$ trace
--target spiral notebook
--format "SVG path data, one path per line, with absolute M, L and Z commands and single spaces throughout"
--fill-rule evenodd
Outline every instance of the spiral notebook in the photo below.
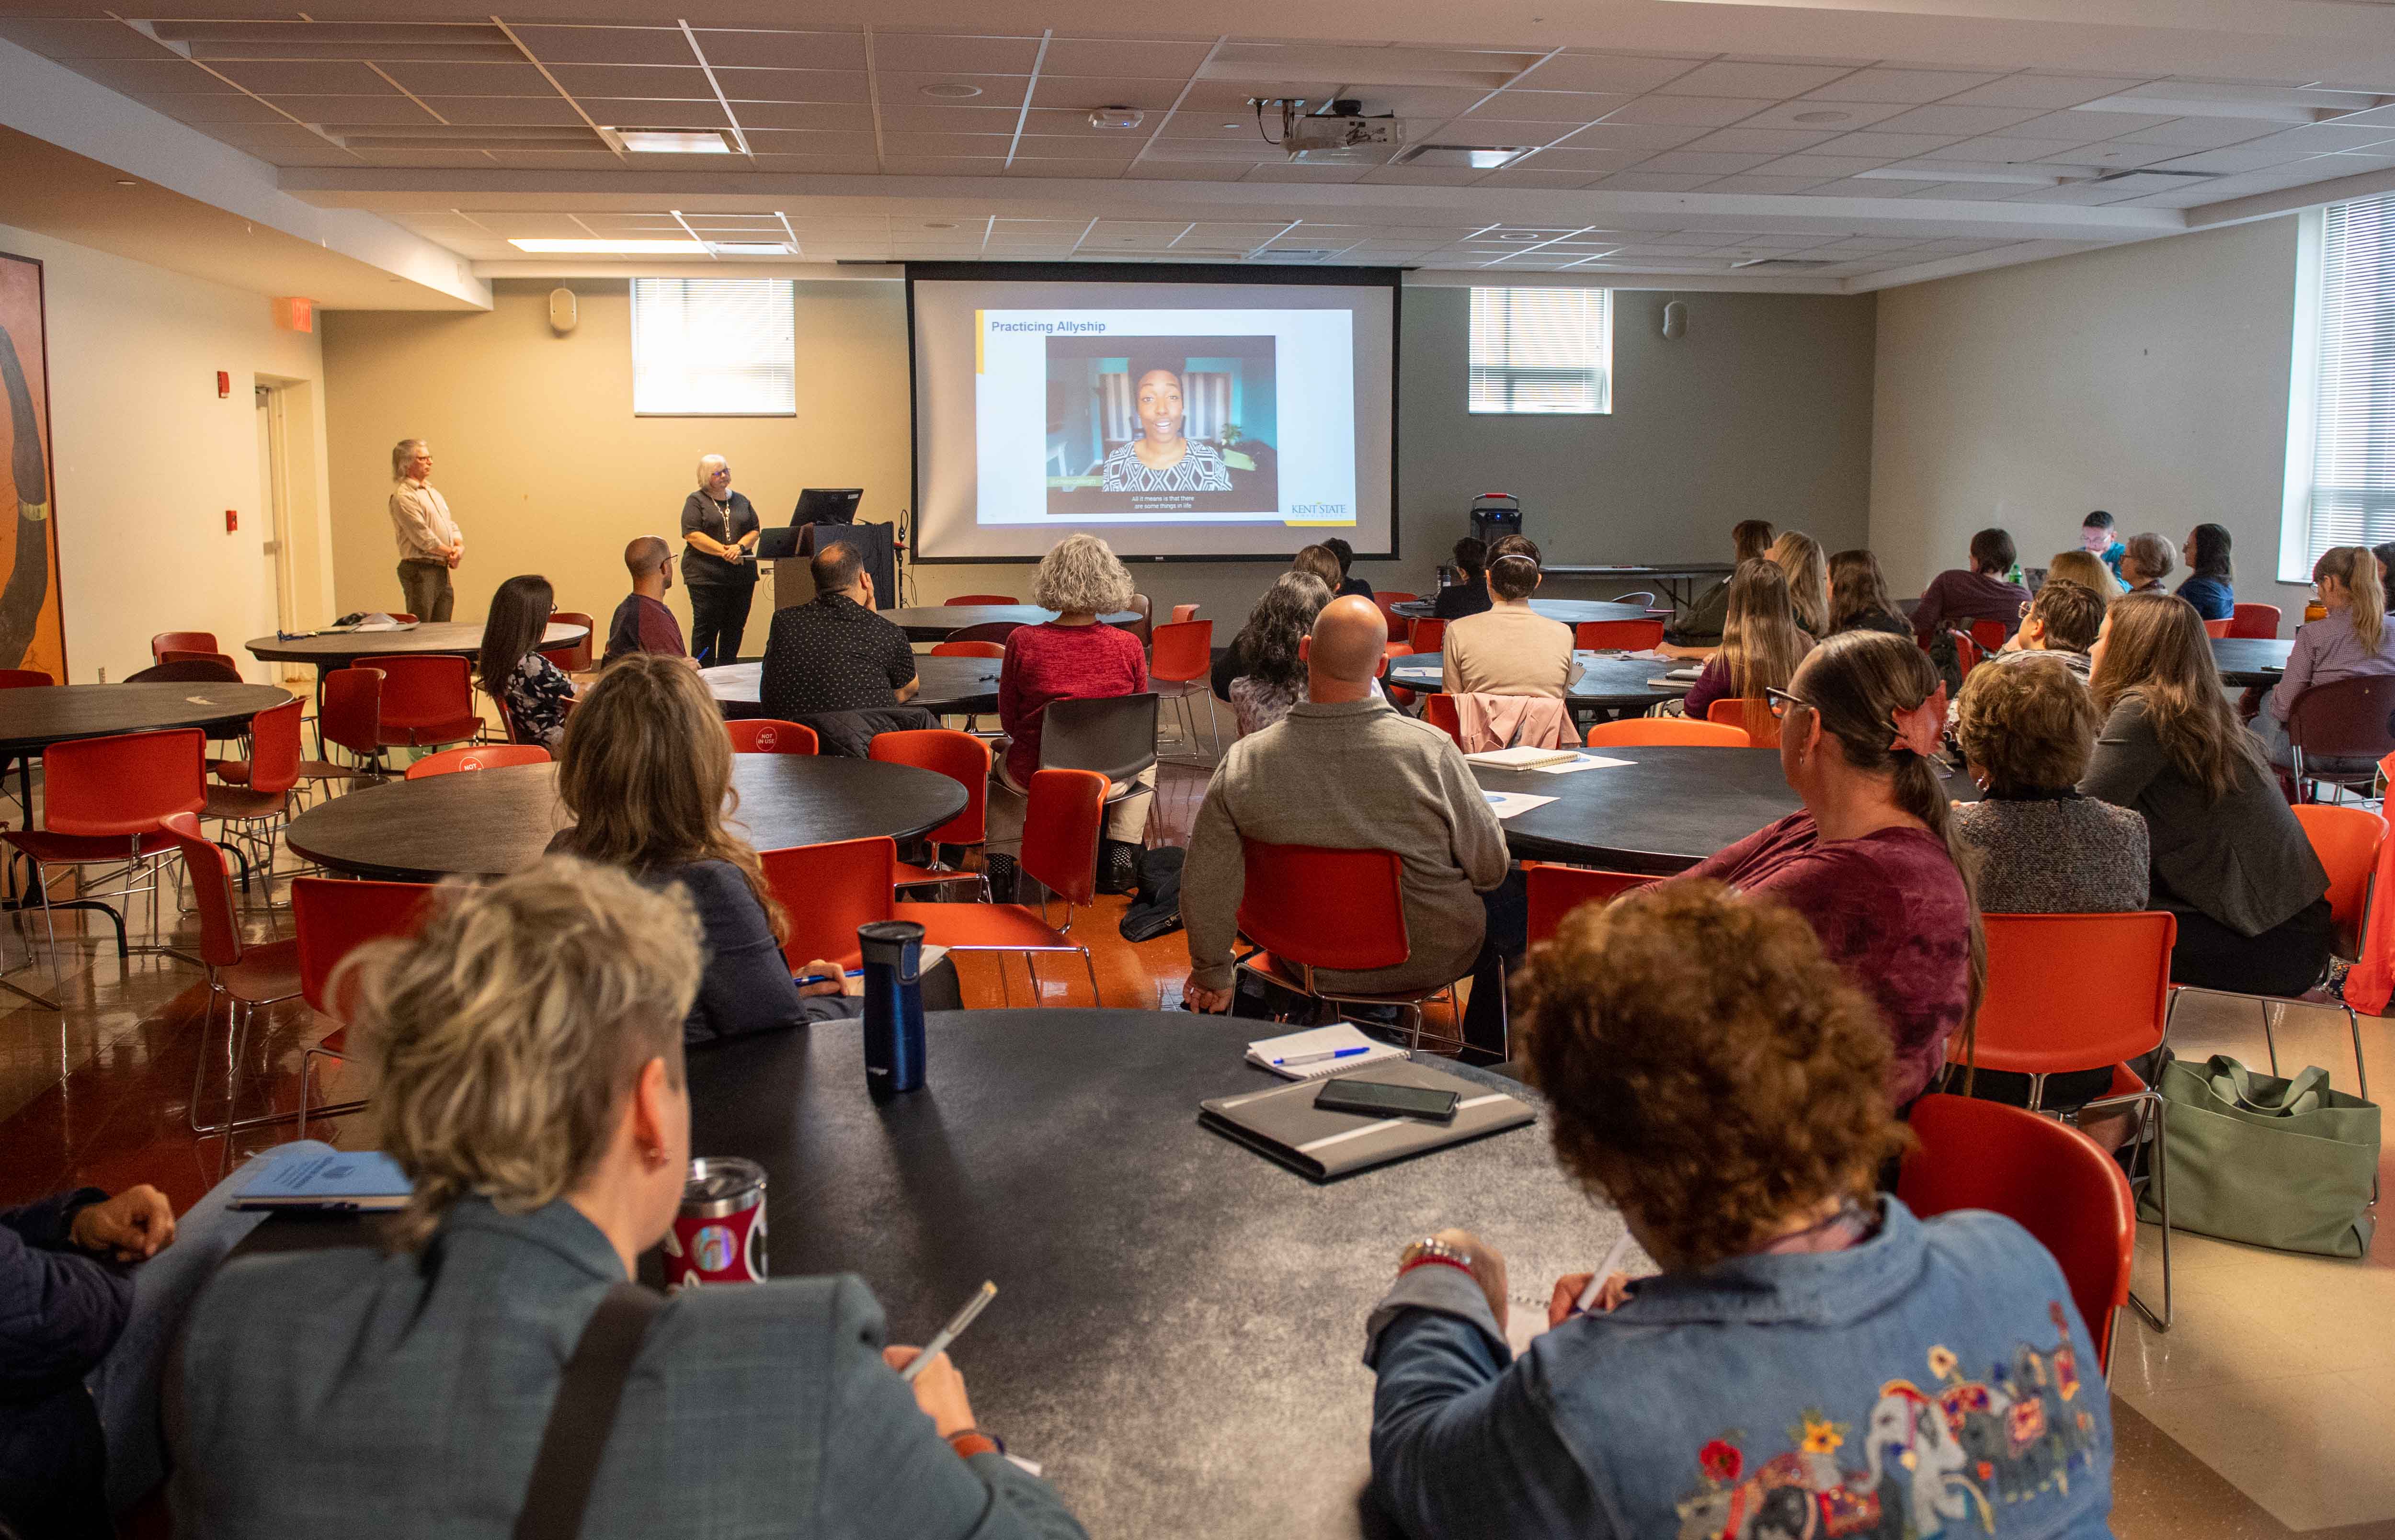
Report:
M 1404 1049 L 1369 1038 L 1352 1025 L 1343 1023 L 1250 1043 L 1245 1055 L 1249 1062 L 1292 1081 L 1314 1081 L 1352 1069 L 1409 1057 Z

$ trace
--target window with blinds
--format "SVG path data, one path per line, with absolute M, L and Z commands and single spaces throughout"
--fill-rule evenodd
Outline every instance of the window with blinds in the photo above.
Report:
M 1475 288 L 1471 289 L 1468 407 L 1472 414 L 1605 414 L 1610 412 L 1611 290 L 1554 287 Z
M 794 285 L 787 280 L 662 278 L 631 281 L 634 412 L 636 415 L 795 415 Z
M 2331 205 L 2325 212 L 2321 243 L 2317 375 L 2311 442 L 2312 462 L 2301 533 L 2304 576 L 2322 552 L 2332 546 L 2377 544 L 2395 537 L 2395 197 Z

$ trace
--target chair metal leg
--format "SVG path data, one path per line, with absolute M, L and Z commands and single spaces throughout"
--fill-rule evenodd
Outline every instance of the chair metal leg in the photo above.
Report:
M 2266 1001 L 2261 1004 L 2268 1057 L 2273 1077 L 2280 1075 L 2273 1032 L 2277 1007 Z
M 1024 955 L 1030 984 L 1031 1002 L 1034 1007 L 1045 1006 L 1044 989 L 1036 968 L 1036 954 L 1025 952 Z
M 2367 1100 L 2366 1068 L 2363 1058 L 2362 1042 L 2359 1033 L 2358 1016 L 2353 1007 L 2349 1004 L 2344 1007 L 2349 1019 L 2356 1063 L 2358 1094 L 2362 1099 Z
M 2163 1265 L 2162 1310 L 2159 1315 L 2132 1291 L 2130 1302 L 2157 1333 L 2166 1332 L 2172 1323 L 2173 1312 L 2170 1243 L 2171 1229 L 2166 1176 L 2166 1136 L 2163 1100 L 2157 1092 L 2146 1098 L 2149 1110 L 2144 1122 L 2149 1134 L 2148 1145 L 2151 1152 L 2151 1169 L 2149 1177 L 2160 1214 L 2161 1229 L 2160 1239 Z
M 1095 974 L 1093 958 L 1088 948 L 1083 948 L 1082 953 L 1092 993 L 1092 1008 L 1103 1007 L 1103 1002 Z

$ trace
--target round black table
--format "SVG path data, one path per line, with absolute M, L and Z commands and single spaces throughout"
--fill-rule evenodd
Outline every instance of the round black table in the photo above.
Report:
M 899 626 L 910 641 L 936 642 L 946 640 L 956 631 L 977 625 L 1010 622 L 1018 625 L 1039 625 L 1056 619 L 1058 612 L 1034 605 L 944 605 L 890 609 L 878 612 L 883 618 Z M 1124 626 L 1136 625 L 1142 618 L 1134 612 L 1122 612 L 1101 617 L 1105 624 Z
M 433 881 L 448 875 L 496 876 L 536 862 L 554 832 L 571 822 L 556 794 L 553 764 L 459 772 L 372 787 L 330 799 L 293 819 L 285 837 L 296 853 L 337 870 L 384 880 Z M 741 801 L 731 826 L 761 850 L 878 836 L 912 836 L 936 827 L 964 809 L 966 788 L 948 777 L 912 767 L 839 757 L 746 754 L 734 756 L 734 783 Z
M 915 662 L 921 689 L 909 704 L 923 705 L 936 714 L 971 716 L 997 712 L 998 680 L 1002 660 L 994 658 L 919 656 Z M 703 669 L 699 673 L 728 719 L 757 717 L 762 714 L 760 695 L 762 661 Z
M 28 688 L 0 691 L 0 756 L 33 754 L 60 741 L 165 729 L 238 724 L 227 732 L 245 730 L 249 717 L 292 700 L 291 693 L 278 687 L 241 683 L 154 682 Z
M 1245 1043 L 1273 1032 L 1268 1024 L 1184 1013 L 1055 1008 L 933 1013 L 927 1022 L 927 1088 L 883 1104 L 867 1098 L 856 1027 L 832 1022 L 690 1050 L 694 1153 L 749 1157 L 768 1171 L 769 1267 L 775 1277 L 848 1271 L 863 1276 L 887 1311 L 890 1341 L 921 1344 L 987 1278 L 999 1294 L 954 1349 L 979 1422 L 1036 1462 L 1093 1536 L 1349 1536 L 1362 1530 L 1372 1377 L 1360 1362 L 1365 1322 L 1405 1242 L 1449 1224 L 1471 1226 L 1507 1256 L 1514 1310 L 1539 1312 L 1556 1276 L 1594 1267 L 1621 1226 L 1561 1174 L 1538 1124 L 1320 1186 L 1198 1125 L 1199 1100 L 1279 1083 L 1240 1060 Z
M 2231 687 L 2266 686 L 2277 684 L 2283 673 L 2294 644 L 2293 639 L 2217 638 L 2210 642 L 2223 682 Z
M 311 663 L 322 669 L 346 667 L 361 657 L 417 653 L 459 655 L 471 659 L 478 657 L 484 623 L 424 623 L 401 630 L 367 632 L 329 632 L 288 638 L 271 636 L 253 638 L 243 645 L 261 660 Z M 552 622 L 547 627 L 540 646 L 548 648 L 568 645 L 589 636 L 589 626 Z
M 1670 659 L 1643 659 L 1583 651 L 1574 655 L 1581 676 L 1568 688 L 1567 700 L 1570 707 L 1619 713 L 1641 713 L 1662 702 L 1687 693 L 1687 683 L 1660 686 L 1649 683 L 1683 663 Z M 1391 659 L 1385 682 L 1417 691 L 1438 691 L 1442 687 L 1443 656 L 1436 654 L 1416 654 Z
M 1528 605 L 1535 612 L 1568 625 L 1596 621 L 1638 620 L 1652 618 L 1644 607 L 1601 601 L 1546 599 L 1531 599 Z M 1432 601 L 1425 599 L 1395 602 L 1389 608 L 1394 613 L 1409 618 L 1431 618 L 1433 611 Z

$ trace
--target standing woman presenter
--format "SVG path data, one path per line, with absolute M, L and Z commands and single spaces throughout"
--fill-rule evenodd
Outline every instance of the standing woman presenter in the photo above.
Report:
M 687 547 L 681 566 L 692 609 L 691 656 L 706 666 L 737 661 L 758 576 L 753 553 L 761 533 L 759 520 L 746 495 L 731 489 L 731 470 L 723 455 L 708 454 L 697 463 L 698 488 L 686 498 L 680 525 Z

